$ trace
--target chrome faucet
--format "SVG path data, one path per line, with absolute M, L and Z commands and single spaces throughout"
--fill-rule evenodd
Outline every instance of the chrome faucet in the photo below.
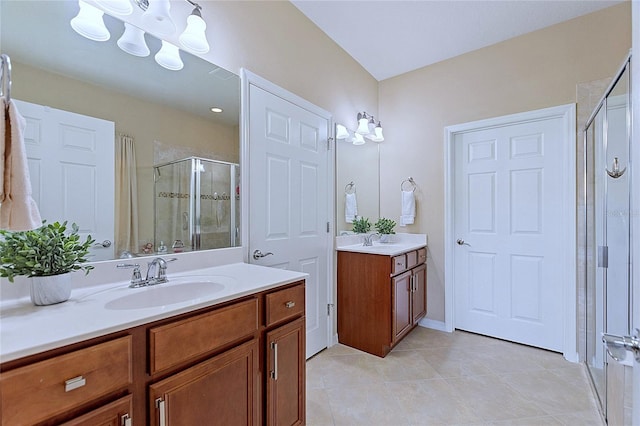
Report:
M 148 267 L 145 280 L 146 285 L 152 285 L 157 284 L 164 283 L 168 281 L 166 274 L 167 266 L 167 262 L 175 261 L 178 258 L 164 259 L 160 257 L 153 259 L 153 261 L 148 263 Z
M 167 276 L 166 276 L 167 262 L 175 261 L 178 258 L 164 259 L 159 257 L 148 263 L 147 273 L 145 279 L 142 278 L 139 264 L 117 264 L 116 268 L 132 268 L 133 270 L 131 281 L 129 287 L 134 288 L 153 285 L 167 282 L 168 280 Z
M 373 246 L 373 237 L 378 235 L 374 233 L 372 234 L 364 235 L 363 247 L 364 246 Z

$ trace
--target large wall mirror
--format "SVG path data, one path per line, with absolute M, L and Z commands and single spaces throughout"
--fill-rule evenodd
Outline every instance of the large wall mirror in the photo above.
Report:
M 368 141 L 361 145 L 354 144 L 348 139 L 338 139 L 336 143 L 336 232 L 338 236 L 351 233 L 352 228 L 351 217 L 352 207 L 346 204 L 355 202 L 358 216 L 368 218 L 372 224 L 378 219 L 380 210 L 379 189 L 379 143 Z
M 110 40 L 98 42 L 87 39 L 73 31 L 69 22 L 79 11 L 78 1 L 1 1 L 0 6 L 0 50 L 12 58 L 12 98 L 46 108 L 60 110 L 113 123 L 113 144 L 117 147 L 120 138 L 127 137 L 133 140 L 137 189 L 132 196 L 137 203 L 137 235 L 132 235 L 127 226 L 114 226 L 113 245 L 107 249 L 96 247 L 93 260 L 121 257 L 125 251 L 135 256 L 171 252 L 174 239 L 189 240 L 196 224 L 209 234 L 201 249 L 239 245 L 239 220 L 229 221 L 230 217 L 239 218 L 239 127 L 240 82 L 237 75 L 183 51 L 179 52 L 185 67 L 178 71 L 170 71 L 158 65 L 153 58 L 162 42 L 147 33 L 144 37 L 152 54 L 146 57 L 132 56 L 119 49 L 116 43 L 123 33 L 124 25 L 120 20 L 105 14 L 104 21 L 111 34 Z M 123 203 L 112 187 L 96 187 L 96 190 L 77 191 L 76 200 L 93 197 L 103 210 L 118 212 Z M 198 173 L 198 181 L 203 181 L 197 195 L 208 215 L 194 220 L 188 208 L 178 203 L 196 192 L 187 176 Z M 157 239 L 156 214 L 160 203 L 176 201 L 167 210 L 174 219 L 172 224 L 162 226 L 176 229 L 165 237 L 162 247 Z M 80 226 L 90 228 L 81 212 L 62 217 L 44 218 L 49 221 L 62 220 L 77 221 Z M 125 185 L 130 181 L 121 171 L 116 171 L 113 185 Z M 222 189 L 206 183 L 207 179 L 225 181 Z M 190 241 L 184 241 L 185 245 L 175 252 L 191 250 Z M 38 176 L 41 181 L 54 180 L 58 177 Z M 159 178 L 165 180 L 162 189 L 156 189 Z M 231 169 L 217 170 L 217 165 L 230 165 Z M 212 113 L 211 107 L 220 107 L 224 112 Z M 185 233 L 185 238 L 177 238 L 175 232 Z M 107 237 L 95 235 L 99 242 Z M 167 184 L 170 175 L 174 180 Z

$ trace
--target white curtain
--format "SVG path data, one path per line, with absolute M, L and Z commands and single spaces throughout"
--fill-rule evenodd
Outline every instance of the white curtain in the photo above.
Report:
M 135 156 L 134 141 L 132 137 L 122 134 L 116 139 L 115 178 L 116 216 L 116 256 L 119 256 L 124 250 L 136 253 L 140 251 L 138 236 L 138 214 L 136 160 Z

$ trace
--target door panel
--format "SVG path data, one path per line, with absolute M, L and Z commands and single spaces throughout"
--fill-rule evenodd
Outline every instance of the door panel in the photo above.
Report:
M 455 248 L 455 327 L 470 331 L 558 351 L 563 349 L 563 297 L 561 251 L 556 239 L 561 233 L 561 219 L 554 207 L 562 204 L 562 186 L 557 183 L 562 177 L 561 161 L 564 144 L 563 118 L 555 117 L 546 119 L 475 130 L 456 134 L 454 141 L 455 165 L 455 201 L 454 226 L 456 238 L 462 240 Z
M 250 260 L 259 265 L 291 269 L 309 274 L 306 282 L 307 356 L 311 356 L 327 346 L 328 252 L 330 237 L 327 227 L 329 220 L 329 165 L 330 151 L 327 145 L 329 124 L 327 119 L 251 84 L 249 90 L 249 253 L 259 250 L 269 256 Z
M 100 243 L 105 240 L 114 241 L 114 185 L 115 155 L 114 144 L 115 126 L 113 122 L 17 100 L 16 104 L 26 120 L 25 141 L 34 199 L 38 205 L 42 219 L 49 223 L 66 220 L 77 223 L 80 227 L 80 233 L 83 237 L 89 234 Z M 114 244 L 109 247 L 92 247 L 91 260 L 105 260 L 113 258 Z

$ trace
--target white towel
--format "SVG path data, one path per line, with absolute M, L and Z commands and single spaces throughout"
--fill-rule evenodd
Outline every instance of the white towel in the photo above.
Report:
M 400 225 L 403 226 L 409 224 L 413 224 L 415 217 L 415 197 L 413 191 L 402 191 L 401 200 L 401 212 Z
M 346 193 L 345 196 L 345 221 L 352 224 L 358 213 L 357 208 L 357 202 L 355 193 Z
M 0 129 L 1 144 L 0 149 L 0 162 L 2 166 L 2 192 L 0 196 L 0 228 L 11 230 L 27 230 L 42 227 L 42 220 L 37 205 L 31 196 L 32 191 L 23 136 L 26 124 L 26 120 L 19 114 L 14 102 L 8 102 L 8 109 L 6 99 L 2 98 L 1 106 L 2 114 Z

